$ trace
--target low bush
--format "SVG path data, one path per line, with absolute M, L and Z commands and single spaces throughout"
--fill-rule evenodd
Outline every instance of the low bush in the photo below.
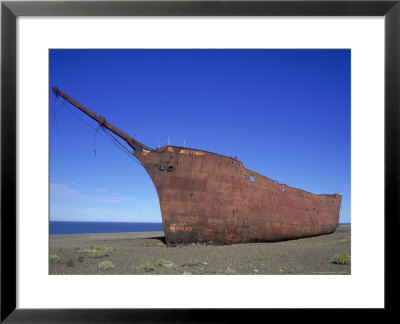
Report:
M 158 265 L 163 267 L 170 268 L 174 266 L 174 263 L 168 260 L 162 259 L 160 259 L 158 263 Z
M 229 275 L 233 275 L 236 274 L 236 271 L 233 269 L 228 268 L 225 272 L 225 274 Z
M 49 262 L 52 264 L 60 263 L 61 261 L 61 260 L 60 256 L 56 255 L 50 255 L 49 258 Z
M 148 272 L 154 270 L 154 268 L 152 264 L 148 262 L 145 263 L 140 265 L 139 264 L 139 269 L 143 271 Z
M 92 254 L 93 258 L 97 258 L 106 257 L 110 255 L 113 251 L 112 247 L 106 245 L 101 248 L 96 248 Z
M 337 254 L 331 259 L 331 263 L 339 264 L 344 265 L 350 265 L 351 263 L 351 256 L 347 254 Z
M 99 269 L 104 270 L 109 270 L 114 269 L 116 268 L 115 264 L 111 263 L 113 262 L 108 261 L 104 261 L 102 262 L 98 265 Z

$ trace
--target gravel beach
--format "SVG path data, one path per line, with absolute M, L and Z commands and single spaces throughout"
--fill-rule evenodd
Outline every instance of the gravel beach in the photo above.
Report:
M 111 234 L 92 234 L 50 235 L 49 244 L 49 274 L 54 275 L 66 274 L 71 275 L 158 275 L 162 274 L 171 275 L 197 275 L 201 274 L 208 275 L 230 274 L 234 275 L 249 274 L 257 275 L 290 274 L 331 275 L 335 274 L 344 275 L 351 274 L 351 264 L 338 264 L 330 262 L 336 254 L 346 254 L 351 255 L 351 225 L 340 225 L 335 233 L 315 237 L 272 243 L 253 243 L 217 246 L 213 245 L 197 244 L 184 245 L 168 248 L 163 244 L 164 238 L 164 232 L 119 233 Z

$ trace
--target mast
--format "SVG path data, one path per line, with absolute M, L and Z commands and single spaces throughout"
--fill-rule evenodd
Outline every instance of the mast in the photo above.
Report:
M 130 136 L 114 126 L 105 120 L 105 118 L 96 114 L 73 99 L 66 94 L 60 91 L 56 86 L 52 88 L 54 94 L 63 98 L 80 110 L 97 122 L 102 126 L 106 128 L 118 136 L 126 141 L 134 150 L 141 149 L 152 150 L 136 140 Z

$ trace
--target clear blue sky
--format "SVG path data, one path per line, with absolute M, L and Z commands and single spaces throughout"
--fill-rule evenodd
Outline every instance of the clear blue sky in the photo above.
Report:
M 236 156 L 249 169 L 285 184 L 315 193 L 341 193 L 343 197 L 340 222 L 350 222 L 350 180 L 351 50 L 50 50 L 49 114 L 50 142 L 50 220 L 90 221 L 162 222 L 156 191 L 148 175 L 142 167 L 105 138 L 95 122 L 67 103 L 70 110 L 54 97 L 50 87 L 55 86 L 146 145 L 154 148 L 166 145 L 168 135 L 172 145 L 183 146 L 184 139 L 187 147 L 205 150 L 229 156 Z

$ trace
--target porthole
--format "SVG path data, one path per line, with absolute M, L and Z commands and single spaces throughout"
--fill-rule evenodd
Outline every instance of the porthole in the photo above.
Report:
M 163 171 L 165 170 L 165 165 L 161 164 L 159 167 L 160 170 Z
M 174 171 L 174 167 L 170 165 L 171 166 L 168 166 L 167 170 L 171 172 Z

